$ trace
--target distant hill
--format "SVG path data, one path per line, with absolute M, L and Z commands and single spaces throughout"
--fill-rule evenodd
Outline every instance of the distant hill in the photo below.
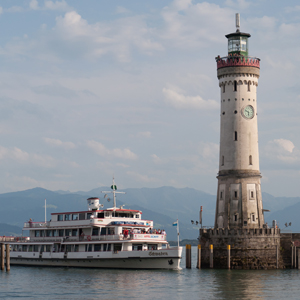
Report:
M 22 228 L 17 226 L 10 225 L 8 224 L 0 223 L 0 236 L 20 236 L 22 233 Z
M 168 239 L 176 241 L 177 237 L 176 228 L 171 225 L 178 217 L 180 230 L 180 239 L 197 239 L 199 227 L 191 224 L 191 220 L 198 221 L 200 206 L 203 206 L 203 226 L 214 226 L 214 221 L 216 196 L 212 195 L 190 188 L 159 187 L 161 188 L 149 188 L 127 189 L 122 190 L 127 194 L 118 195 L 117 200 L 117 206 L 125 204 L 125 208 L 140 209 L 143 213 L 143 218 L 153 220 L 156 228 L 165 229 L 168 235 Z M 80 191 L 75 193 L 71 193 L 67 191 L 58 191 L 54 192 L 41 188 L 36 188 L 28 190 L 10 193 L 0 194 L 0 206 L 1 204 L 0 217 L 1 223 L 22 227 L 24 222 L 31 218 L 35 221 L 44 221 L 44 199 L 47 198 L 47 220 L 51 220 L 51 213 L 56 212 L 65 212 L 85 210 L 87 208 L 86 199 L 93 196 L 99 197 L 105 208 L 112 206 L 112 201 L 108 202 L 104 197 L 103 190 L 109 191 L 110 187 L 101 187 L 86 192 Z M 297 212 L 300 211 L 300 197 L 275 197 L 267 193 L 263 193 L 263 207 L 272 211 L 265 213 L 265 219 L 270 225 L 273 219 L 279 221 L 280 228 L 284 228 L 284 223 L 292 221 L 292 231 L 300 231 L 300 219 Z

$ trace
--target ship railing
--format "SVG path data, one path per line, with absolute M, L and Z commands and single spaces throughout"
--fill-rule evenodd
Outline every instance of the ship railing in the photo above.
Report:
M 49 221 L 47 222 L 36 222 L 28 221 L 30 222 L 25 222 L 23 228 L 43 228 L 48 227 L 50 226 L 50 222 Z

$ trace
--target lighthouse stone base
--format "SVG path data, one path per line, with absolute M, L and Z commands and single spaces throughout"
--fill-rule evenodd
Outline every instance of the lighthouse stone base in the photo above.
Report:
M 222 229 L 200 229 L 201 256 L 201 268 L 210 268 L 210 253 L 211 255 L 210 245 L 213 245 L 213 268 L 228 268 L 228 263 L 227 259 L 228 255 L 227 245 L 230 245 L 230 269 L 276 269 L 277 267 L 281 269 L 285 267 L 280 252 L 280 229 L 274 228 L 241 229 Z

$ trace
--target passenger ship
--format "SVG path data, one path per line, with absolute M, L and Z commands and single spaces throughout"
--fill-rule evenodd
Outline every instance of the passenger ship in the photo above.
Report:
M 112 191 L 103 193 L 113 193 L 113 208 L 103 209 L 103 205 L 99 203 L 99 198 L 91 198 L 87 199 L 88 210 L 84 211 L 57 213 L 52 213 L 50 222 L 34 222 L 30 220 L 24 223 L 23 230 L 29 230 L 29 237 L 16 238 L 11 244 L 11 250 L 10 257 L 12 265 L 51 266 L 106 268 L 147 269 L 180 269 L 182 247 L 169 247 L 164 230 L 158 233 L 153 227 L 153 221 L 141 219 L 142 212 L 138 210 L 126 209 L 116 206 L 116 197 L 117 189 L 113 179 Z

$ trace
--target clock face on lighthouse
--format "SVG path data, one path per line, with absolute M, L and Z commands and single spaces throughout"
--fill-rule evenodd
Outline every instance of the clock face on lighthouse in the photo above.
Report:
M 244 109 L 243 107 L 242 114 L 245 118 L 249 119 L 253 118 L 254 114 L 254 108 L 250 105 L 246 106 Z

